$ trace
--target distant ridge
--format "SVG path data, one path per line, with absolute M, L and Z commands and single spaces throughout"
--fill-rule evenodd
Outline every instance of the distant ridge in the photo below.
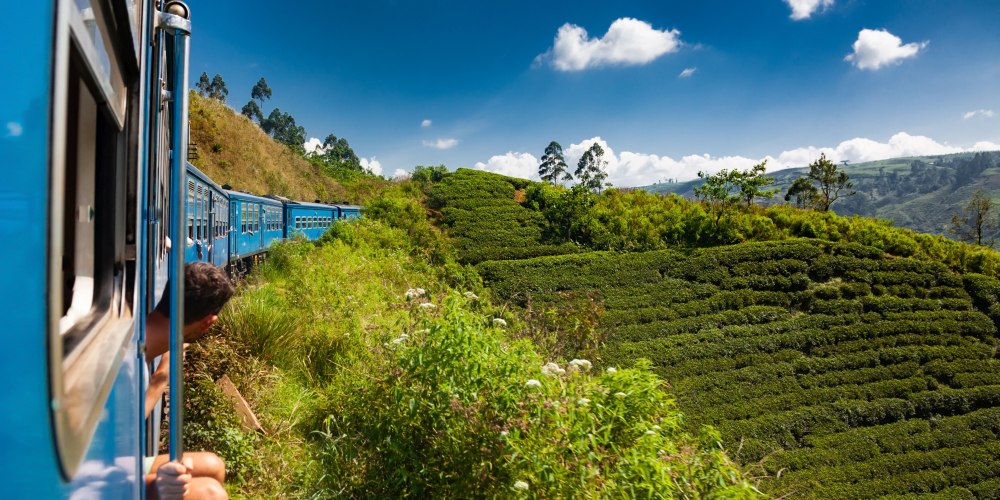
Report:
M 903 157 L 841 166 L 855 184 L 856 195 L 836 203 L 831 209 L 841 215 L 857 215 L 892 220 L 896 226 L 933 234 L 946 234 L 950 217 L 969 201 L 976 190 L 981 190 L 1000 202 L 1000 151 L 927 156 Z M 775 186 L 781 190 L 770 203 L 783 203 L 784 194 L 795 179 L 804 175 L 809 167 L 803 166 L 768 173 L 777 180 Z M 700 179 L 677 183 L 660 183 L 641 187 L 653 193 L 673 193 L 688 198 L 694 198 L 694 188 L 701 184 Z

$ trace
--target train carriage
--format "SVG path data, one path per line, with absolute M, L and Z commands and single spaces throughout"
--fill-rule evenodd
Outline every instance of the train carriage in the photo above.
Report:
M 284 205 L 285 213 L 285 237 L 290 238 L 297 234 L 301 235 L 310 240 L 317 240 L 327 231 L 338 218 L 338 211 L 335 206 L 316 203 L 285 201 Z
M 229 263 L 229 219 L 230 203 L 228 193 L 194 166 L 187 163 L 187 195 L 186 206 L 187 234 L 185 249 L 185 262 L 203 261 L 224 267 Z
M 230 260 L 244 259 L 265 252 L 270 246 L 283 238 L 281 223 L 283 210 L 281 202 L 267 198 L 234 191 L 228 191 L 230 210 L 229 244 Z
M 357 219 L 361 217 L 361 207 L 356 205 L 334 204 L 337 209 L 338 215 L 338 219 L 345 220 L 350 220 Z

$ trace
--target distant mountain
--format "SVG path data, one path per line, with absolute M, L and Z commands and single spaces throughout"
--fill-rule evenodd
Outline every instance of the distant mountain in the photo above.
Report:
M 859 215 L 891 220 L 898 226 L 933 234 L 947 234 L 947 228 L 952 215 L 957 212 L 969 201 L 976 190 L 983 190 L 1000 203 L 1000 152 L 964 153 L 948 155 L 897 158 L 842 166 L 855 184 L 856 195 L 842 199 L 831 208 L 840 215 Z M 784 194 L 795 179 L 804 176 L 809 167 L 782 170 L 770 173 L 776 180 L 775 186 L 781 190 L 769 203 L 783 203 Z M 656 184 L 640 188 L 654 193 L 673 193 L 693 199 L 695 187 L 701 184 L 700 180 L 686 182 Z

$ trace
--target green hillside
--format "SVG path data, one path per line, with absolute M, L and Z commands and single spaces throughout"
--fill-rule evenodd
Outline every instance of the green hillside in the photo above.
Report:
M 950 217 L 969 201 L 976 190 L 982 190 L 1000 201 L 1000 152 L 987 153 L 964 153 L 948 155 L 898 158 L 847 165 L 843 169 L 855 184 L 856 195 L 835 203 L 832 208 L 837 213 L 843 215 L 856 215 L 891 220 L 898 226 L 933 234 L 946 234 Z M 778 171 L 768 174 L 776 179 L 775 186 L 781 190 L 771 203 L 783 202 L 781 197 L 795 179 L 804 175 L 809 170 L 804 167 Z M 662 183 L 644 187 L 648 191 L 656 193 L 672 193 L 690 198 L 694 197 L 694 189 L 701 180 L 679 183 Z
M 595 354 L 602 367 L 627 367 L 645 357 L 669 384 L 692 430 L 706 423 L 719 429 L 726 447 L 769 494 L 830 498 L 850 498 L 933 493 L 945 498 L 991 498 L 1000 484 L 1000 362 L 997 358 L 997 322 L 1000 318 L 1000 255 L 992 251 L 902 229 L 880 221 L 776 206 L 745 208 L 716 221 L 704 205 L 679 198 L 611 190 L 588 201 L 573 221 L 568 242 L 557 216 L 571 192 L 481 172 L 460 170 L 430 190 L 440 213 L 449 213 L 449 200 L 459 200 L 463 219 L 477 222 L 474 233 L 443 218 L 445 229 L 466 246 L 465 260 L 475 263 L 493 298 L 525 316 L 519 332 L 558 358 Z M 517 259 L 560 246 L 576 250 L 573 254 Z M 493 217 L 500 205 L 519 217 Z M 504 236 L 531 227 L 519 239 Z

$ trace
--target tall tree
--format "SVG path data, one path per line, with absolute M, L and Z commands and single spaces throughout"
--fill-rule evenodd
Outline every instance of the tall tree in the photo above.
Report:
M 823 152 L 818 160 L 809 165 L 810 170 L 806 177 L 818 184 L 818 191 L 815 201 L 816 208 L 823 211 L 828 211 L 831 205 L 841 197 L 854 195 L 853 184 L 846 173 L 838 169 L 837 165 L 825 157 Z
M 735 187 L 739 190 L 740 197 L 744 203 L 748 206 L 752 205 L 755 198 L 771 198 L 777 193 L 777 189 L 765 189 L 766 187 L 774 184 L 775 179 L 765 175 L 767 159 L 762 162 L 754 166 L 750 169 L 743 171 L 733 171 Z
M 322 156 L 327 162 L 336 164 L 359 172 L 363 170 L 360 164 L 360 160 L 353 150 L 350 146 L 346 138 L 339 138 L 333 134 L 329 134 L 325 139 L 323 143 Z
M 795 180 L 786 193 L 784 197 L 785 202 L 789 202 L 794 199 L 796 208 L 804 208 L 814 206 L 818 191 L 812 181 L 806 177 L 800 177 Z
M 998 226 L 995 203 L 981 191 L 977 190 L 970 201 L 957 213 L 952 216 L 950 231 L 961 241 L 972 243 L 983 246 L 993 246 Z
M 600 193 L 603 188 L 611 185 L 604 182 L 608 175 L 605 169 L 608 163 L 603 159 L 604 151 L 602 147 L 596 142 L 581 156 L 574 176 L 579 180 L 580 185 L 591 191 L 595 191 Z
M 258 106 L 257 102 L 251 99 L 242 109 L 240 113 L 246 116 L 252 120 L 256 120 L 260 124 L 263 120 L 263 116 L 261 108 Z
M 292 116 L 287 113 L 281 112 L 279 108 L 275 108 L 261 123 L 262 129 L 277 141 L 287 145 L 300 152 L 304 152 L 305 132 L 304 127 L 298 126 Z
M 713 219 L 716 231 L 720 230 L 722 222 L 735 208 L 739 202 L 743 199 L 737 188 L 737 180 L 740 176 L 740 171 L 724 169 L 713 175 L 703 171 L 698 172 L 698 177 L 704 180 L 703 184 L 694 189 L 695 196 L 706 204 Z
M 207 97 L 210 95 L 212 86 L 208 76 L 206 72 L 203 72 L 199 79 L 198 83 L 196 84 L 196 88 L 199 94 L 203 97 Z
M 216 74 L 213 78 L 210 86 L 209 97 L 224 103 L 228 95 L 229 91 L 223 79 L 220 74 Z
M 561 145 L 557 141 L 552 141 L 546 148 L 539 167 L 539 175 L 541 179 L 554 185 L 562 181 L 568 181 L 572 180 L 572 176 L 569 172 L 563 153 Z
M 269 100 L 272 95 L 272 91 L 262 76 L 252 89 L 251 94 L 252 99 L 258 101 L 261 108 L 263 107 L 265 100 Z

